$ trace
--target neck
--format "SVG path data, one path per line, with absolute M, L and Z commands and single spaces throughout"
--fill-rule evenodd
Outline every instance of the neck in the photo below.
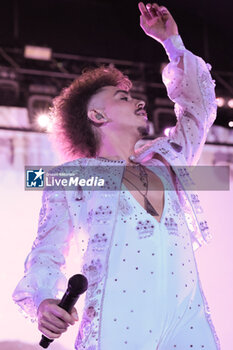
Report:
M 131 164 L 131 162 L 129 158 L 131 155 L 135 155 L 134 147 L 139 138 L 134 135 L 128 135 L 130 134 L 125 135 L 121 131 L 120 135 L 114 131 L 113 133 L 109 132 L 108 135 L 101 135 L 101 145 L 98 153 L 97 156 L 106 158 L 112 160 L 125 160 L 127 164 Z

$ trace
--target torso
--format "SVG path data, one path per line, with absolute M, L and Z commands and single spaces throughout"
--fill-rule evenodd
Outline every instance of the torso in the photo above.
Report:
M 146 171 L 148 175 L 148 190 L 147 197 L 151 204 L 159 215 L 154 217 L 159 223 L 163 212 L 164 204 L 164 187 L 162 182 L 157 175 L 151 172 L 150 170 L 146 169 Z M 140 205 L 145 209 L 144 198 L 142 194 L 132 185 L 124 178 L 123 179 L 123 183 L 127 188 Z M 139 178 L 131 174 L 127 171 L 126 170 L 125 176 L 138 188 L 139 188 L 144 195 L 146 191 L 144 190 L 143 189 L 142 183 Z M 135 172 L 136 175 L 138 173 L 133 170 L 133 166 L 131 171 L 131 168 L 130 171 Z
M 147 168 L 144 167 L 147 173 L 148 177 L 148 187 L 147 198 L 158 214 L 158 216 L 153 216 L 159 223 L 163 214 L 164 206 L 164 187 L 162 182 L 158 176 Z M 146 192 L 143 188 L 142 183 L 139 177 L 138 178 L 139 172 L 133 166 L 131 167 L 128 166 L 124 175 L 123 183 L 127 188 L 140 205 L 145 209 L 144 197 L 142 194 L 145 194 Z M 153 158 L 156 158 L 162 161 L 168 167 L 173 179 L 174 179 L 174 174 L 173 174 L 169 165 L 159 154 L 155 154 Z M 137 187 L 143 193 L 141 194 L 138 190 L 134 187 Z M 128 181 L 124 178 L 126 177 L 129 181 Z M 133 185 L 128 182 L 132 182 Z M 130 173 L 136 174 L 134 175 Z

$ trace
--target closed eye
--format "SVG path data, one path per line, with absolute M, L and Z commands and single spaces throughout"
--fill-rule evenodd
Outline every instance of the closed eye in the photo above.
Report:
M 128 101 L 128 97 L 122 97 L 119 99 Z

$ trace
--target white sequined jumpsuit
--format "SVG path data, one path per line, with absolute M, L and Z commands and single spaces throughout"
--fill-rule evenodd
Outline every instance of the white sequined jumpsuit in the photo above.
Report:
M 165 191 L 165 201 L 164 210 L 160 222 L 145 211 L 127 189 L 121 195 L 117 222 L 109 259 L 109 268 L 102 314 L 101 350 L 117 350 L 121 349 L 140 350 L 169 350 L 173 349 L 180 350 L 197 349 L 216 350 L 217 346 L 214 337 L 215 332 L 211 322 L 209 323 L 205 315 L 205 299 L 201 292 L 196 264 L 189 233 L 179 202 L 178 197 L 175 191 Z M 165 187 L 165 178 L 161 178 Z

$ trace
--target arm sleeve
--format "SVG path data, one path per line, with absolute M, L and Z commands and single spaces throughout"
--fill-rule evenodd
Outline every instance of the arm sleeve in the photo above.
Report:
M 167 90 L 168 96 L 175 104 L 175 112 L 177 119 L 176 127 L 171 128 L 169 135 L 169 139 L 182 153 L 187 165 L 195 165 L 199 159 L 201 153 L 210 127 L 213 123 L 216 117 L 216 110 L 217 108 L 214 88 L 216 83 L 212 80 L 210 73 L 211 66 L 203 61 L 203 59 L 186 50 L 179 35 L 174 35 L 163 42 L 164 47 L 168 55 L 170 62 L 163 70 L 162 78 Z M 179 68 L 181 62 L 183 65 L 183 69 Z
M 66 278 L 61 269 L 65 263 L 65 257 L 68 252 L 70 239 L 72 235 L 72 225 L 64 191 L 52 191 L 44 190 L 42 198 L 42 205 L 39 216 L 38 233 L 31 250 L 25 261 L 25 274 L 16 287 L 13 293 L 13 299 L 19 306 L 26 317 L 30 317 L 33 322 L 37 317 L 37 309 L 42 300 L 49 298 L 56 298 L 59 291 L 64 291 L 66 287 Z

